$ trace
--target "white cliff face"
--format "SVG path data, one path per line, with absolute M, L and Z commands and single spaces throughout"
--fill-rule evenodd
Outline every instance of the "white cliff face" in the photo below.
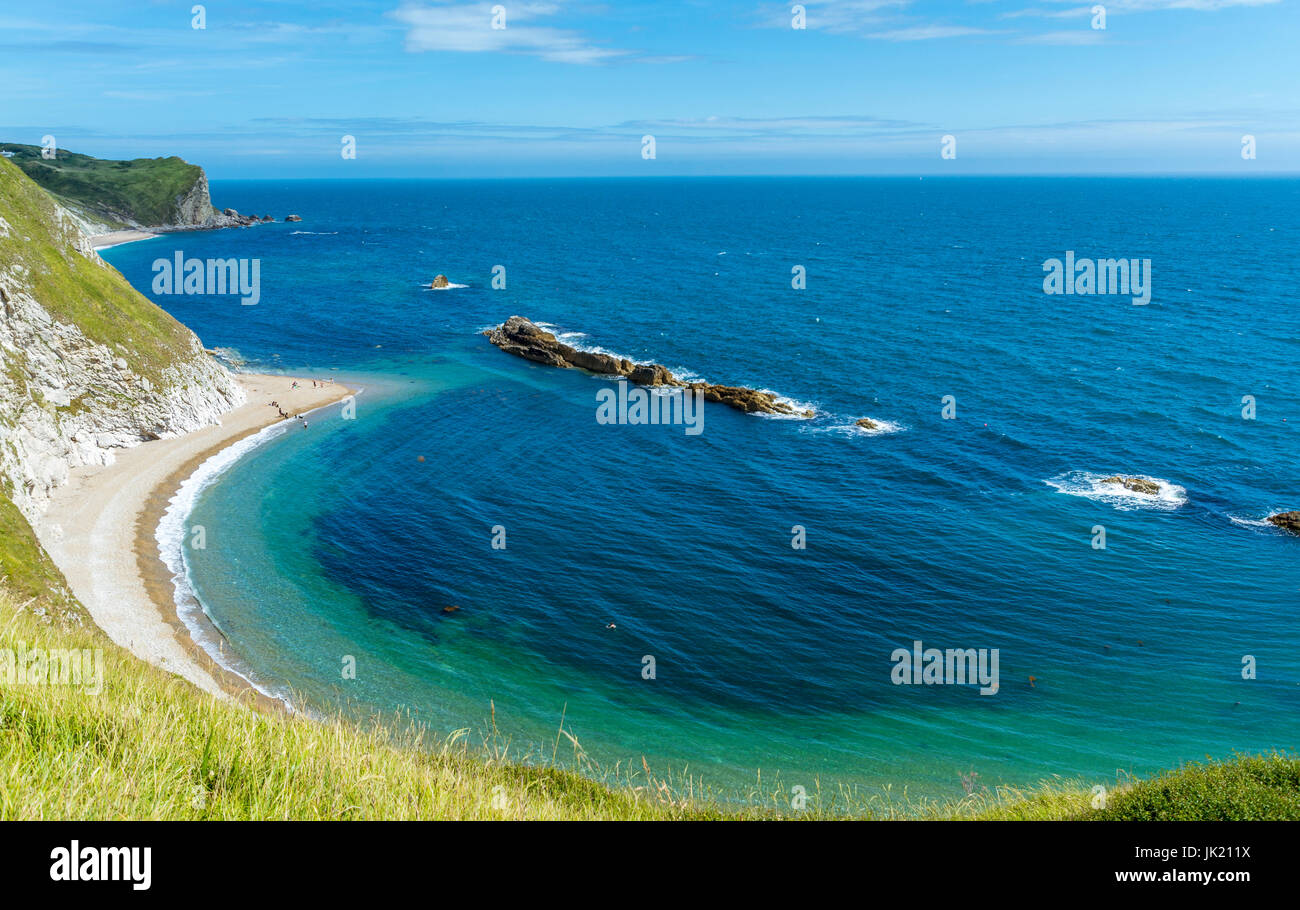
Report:
M 245 394 L 231 374 L 205 353 L 197 337 L 186 330 L 179 336 L 181 352 L 165 364 L 151 364 L 150 375 L 137 374 L 128 364 L 128 358 L 144 369 L 126 343 L 111 345 L 90 339 L 77 325 L 59 321 L 40 299 L 25 265 L 0 266 L 0 482 L 29 521 L 36 521 L 53 489 L 66 482 L 72 467 L 111 464 L 116 450 L 149 440 L 183 434 L 220 421 L 220 416 L 245 401 Z M 111 269 L 91 248 L 88 239 L 67 211 L 56 209 L 58 240 L 99 269 Z M 6 242 L 25 239 L 9 236 L 10 227 L 0 216 L 0 238 Z

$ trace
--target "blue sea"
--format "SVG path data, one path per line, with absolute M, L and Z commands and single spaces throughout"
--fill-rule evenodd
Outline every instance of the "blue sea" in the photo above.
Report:
M 967 786 L 1028 785 L 1052 776 L 1103 784 L 1194 760 L 1298 745 L 1300 734 L 1300 540 L 1264 523 L 1270 513 L 1300 508 L 1299 180 L 1176 178 L 734 179 L 213 182 L 217 205 L 304 221 L 161 237 L 105 253 L 134 285 L 248 370 L 361 386 L 353 420 L 334 407 L 230 460 L 177 516 L 207 533 L 203 550 L 185 536 L 186 583 L 225 638 L 226 657 L 260 686 L 307 710 L 407 717 L 478 744 L 494 724 L 515 757 L 551 758 L 561 727 L 580 742 L 588 772 L 631 768 L 690 775 L 737 799 L 768 785 L 908 797 L 961 798 Z M 816 413 L 808 421 L 754 416 L 710 403 L 699 436 L 675 426 L 602 425 L 595 417 L 604 379 L 512 358 L 480 333 L 516 313 L 545 324 L 570 344 L 664 364 L 682 376 L 769 390 Z M 175 255 L 261 259 L 261 299 L 151 295 L 152 261 Z M 1043 263 L 1074 256 L 1151 260 L 1152 301 L 1141 307 L 1125 295 L 1045 295 Z M 999 649 L 1000 687 L 894 684 L 892 654 L 919 641 L 927 648 Z M 1117 472 L 1157 480 L 1159 496 L 1130 493 L 1100 480 Z M 438 272 L 462 288 L 428 289 Z

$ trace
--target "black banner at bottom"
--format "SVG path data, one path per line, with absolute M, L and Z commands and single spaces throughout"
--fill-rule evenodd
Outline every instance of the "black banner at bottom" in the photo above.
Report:
M 857 888 L 903 888 L 902 894 L 1088 895 L 1100 892 L 1184 895 L 1193 889 L 1227 899 L 1261 886 L 1274 890 L 1294 880 L 1294 831 L 1284 823 L 757 822 L 731 823 L 111 822 L 10 822 L 0 824 L 0 852 L 6 897 L 33 894 L 134 897 L 198 895 L 208 891 L 295 899 L 365 897 L 398 900 L 423 893 L 435 900 L 465 894 L 445 890 L 450 883 L 485 888 L 484 894 L 582 894 L 588 887 L 635 900 L 638 892 L 659 901 L 676 894 L 773 895 L 775 890 L 819 890 L 837 878 Z

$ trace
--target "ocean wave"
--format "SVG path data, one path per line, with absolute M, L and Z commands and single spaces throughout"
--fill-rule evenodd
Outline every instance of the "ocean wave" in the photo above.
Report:
M 771 395 L 776 403 L 781 404 L 793 409 L 794 413 L 773 413 L 757 412 L 757 416 L 771 419 L 784 420 L 804 420 L 811 419 L 803 415 L 810 411 L 815 418 L 824 415 L 817 403 L 803 401 L 787 396 L 766 388 L 760 388 L 758 391 Z
M 1228 517 L 1233 524 L 1269 533 L 1287 534 L 1285 530 L 1271 523 L 1267 519 L 1275 515 L 1280 514 L 1289 510 L 1283 509 L 1269 510 L 1263 518 L 1254 518 L 1228 513 Z
M 290 232 L 291 235 L 318 235 L 322 236 L 329 235 L 336 235 L 340 232 L 320 232 L 295 230 Z
M 888 435 L 901 432 L 906 429 L 903 425 L 890 421 L 879 418 L 871 417 L 871 419 L 876 426 L 870 430 L 851 423 L 850 428 L 858 433 L 871 436 Z
M 908 429 L 905 425 L 873 417 L 869 418 L 876 424 L 875 428 L 869 430 L 856 425 L 856 418 L 848 418 L 838 417 L 837 420 L 850 420 L 854 422 L 846 423 L 837 423 L 827 426 L 810 426 L 806 428 L 806 432 L 853 438 L 853 437 L 890 435 L 903 432 Z
M 454 289 L 462 289 L 470 286 L 466 284 L 452 283 L 449 282 L 445 287 L 439 288 L 435 288 L 431 285 L 425 285 L 421 284 L 421 287 L 426 290 L 437 291 L 442 291 Z
M 184 543 L 189 533 L 188 523 L 201 494 L 248 453 L 287 433 L 299 421 L 279 421 L 228 446 L 205 460 L 179 487 L 164 511 L 155 532 L 161 559 L 172 576 L 173 598 L 177 613 L 193 640 L 220 666 L 242 678 L 262 694 L 280 701 L 290 710 L 294 709 L 287 692 L 259 683 L 252 672 L 239 658 L 224 647 L 225 639 L 197 594 L 189 561 L 186 557 Z M 332 405 L 326 405 L 303 414 L 308 416 Z
M 220 666 L 238 675 L 263 694 L 278 699 L 291 708 L 288 698 L 283 694 L 270 691 L 255 681 L 246 667 L 223 647 L 225 640 L 200 600 L 193 582 L 190 565 L 185 555 L 184 542 L 189 532 L 188 522 L 201 494 L 247 453 L 288 431 L 288 426 L 284 421 L 272 425 L 223 449 L 203 462 L 194 473 L 182 483 L 164 511 L 155 533 L 161 559 L 172 576 L 174 604 L 178 615 L 194 641 Z
M 212 349 L 212 353 L 220 360 L 232 367 L 236 369 L 247 365 L 248 361 L 237 349 L 229 347 L 217 347 Z
M 1156 483 L 1160 490 L 1154 495 L 1132 491 L 1117 483 L 1103 483 L 1104 478 L 1117 475 L 1079 471 L 1074 471 L 1043 481 L 1060 492 L 1105 503 L 1119 510 L 1126 511 L 1145 508 L 1168 511 L 1179 508 L 1187 502 L 1186 489 L 1163 479 L 1141 474 L 1127 474 L 1122 476 L 1134 477 Z

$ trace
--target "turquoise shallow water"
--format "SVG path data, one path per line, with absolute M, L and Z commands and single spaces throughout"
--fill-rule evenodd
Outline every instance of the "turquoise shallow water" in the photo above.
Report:
M 353 421 L 331 413 L 246 455 L 201 495 L 189 521 L 206 526 L 208 548 L 186 552 L 195 591 L 253 679 L 312 708 L 344 703 L 357 713 L 403 709 L 440 730 L 484 729 L 491 711 L 518 748 L 550 751 L 560 719 L 599 763 L 686 767 L 718 786 L 737 789 L 778 772 L 788 783 L 841 782 L 960 797 L 962 772 L 988 784 L 1149 772 L 1184 759 L 1295 745 L 1300 727 L 1297 582 L 1300 542 L 1262 524 L 1268 513 L 1300 506 L 1300 322 L 1294 304 L 1297 180 L 1128 179 L 766 180 L 217 183 L 213 195 L 241 211 L 301 212 L 304 223 L 161 238 L 110 250 L 106 256 L 146 293 L 153 259 L 171 255 L 260 257 L 263 302 L 246 308 L 230 297 L 155 297 L 211 345 L 234 349 L 256 369 L 345 377 L 364 386 Z M 709 405 L 698 437 L 674 427 L 602 426 L 594 419 L 600 379 L 518 361 L 491 347 L 478 331 L 517 312 L 551 324 L 574 341 L 722 382 L 765 387 L 816 409 L 813 421 L 769 420 Z M 1145 308 L 1113 296 L 1044 296 L 1042 262 L 1069 249 L 1081 256 L 1151 258 L 1154 296 Z M 893 686 L 890 653 L 920 638 L 928 647 L 999 648 L 1001 689 L 992 697 L 963 686 Z M 1161 479 L 1160 499 L 1110 495 L 1095 481 L 1117 471 Z M 851 426 L 862 415 L 890 422 L 896 432 L 866 436 Z M 436 293 L 420 287 L 439 271 L 467 287 Z M 807 289 L 790 288 L 792 266 L 806 266 Z M 1242 396 L 1256 396 L 1257 420 L 1242 420 Z M 1241 679 L 1243 655 L 1258 661 L 1258 679 Z M 340 678 L 343 655 L 357 659 L 357 679 Z M 806 528 L 807 549 L 791 549 L 792 526 Z M 957 419 L 941 419 L 943 396 L 956 397 Z M 1094 526 L 1106 527 L 1107 549 L 1091 547 Z M 491 548 L 493 526 L 506 528 L 506 549 Z M 495 265 L 506 267 L 506 289 L 491 288 Z

